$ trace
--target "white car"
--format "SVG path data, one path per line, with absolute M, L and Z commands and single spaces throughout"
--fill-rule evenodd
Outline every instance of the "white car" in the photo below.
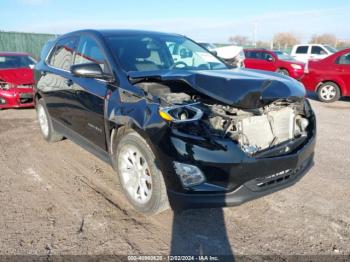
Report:
M 311 59 L 320 60 L 325 58 L 332 54 L 337 52 L 338 51 L 334 48 L 328 45 L 318 44 L 304 44 L 302 45 L 297 45 L 293 46 L 291 53 L 291 56 L 295 58 L 297 60 L 306 63 Z
M 229 64 L 239 67 L 244 67 L 245 54 L 243 48 L 244 47 L 231 45 L 222 47 L 218 47 L 213 44 L 200 42 L 199 44 L 204 47 L 217 56 L 224 60 Z

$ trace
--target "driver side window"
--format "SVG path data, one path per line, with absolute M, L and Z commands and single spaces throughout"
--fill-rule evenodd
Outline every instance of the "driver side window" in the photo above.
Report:
M 106 59 L 100 48 L 95 41 L 91 38 L 87 36 L 82 36 L 80 39 L 78 47 L 76 51 L 74 62 L 74 64 L 95 63 L 99 64 L 101 68 L 104 73 L 109 73 L 109 69 L 108 68 Z

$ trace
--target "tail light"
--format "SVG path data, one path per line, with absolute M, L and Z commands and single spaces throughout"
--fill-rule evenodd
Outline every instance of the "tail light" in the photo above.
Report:
M 309 73 L 309 66 L 308 61 L 305 65 L 304 70 L 305 75 L 307 73 Z

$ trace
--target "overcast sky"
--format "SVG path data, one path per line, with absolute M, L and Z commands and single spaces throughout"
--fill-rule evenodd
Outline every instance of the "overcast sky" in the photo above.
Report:
M 1 0 L 0 5 L 0 30 L 7 31 L 41 32 L 59 34 L 83 28 L 116 28 L 145 29 L 172 32 L 184 34 L 198 41 L 221 42 L 227 42 L 229 37 L 236 34 L 252 37 L 254 28 L 253 23 L 257 23 L 257 39 L 266 41 L 271 39 L 275 33 L 285 31 L 296 33 L 306 42 L 313 34 L 332 33 L 341 39 L 350 39 L 350 0 L 315 1 L 299 0 L 284 1 L 260 0 L 242 0 L 238 1 L 230 0 L 143 0 L 113 0 L 109 1 L 101 0 Z

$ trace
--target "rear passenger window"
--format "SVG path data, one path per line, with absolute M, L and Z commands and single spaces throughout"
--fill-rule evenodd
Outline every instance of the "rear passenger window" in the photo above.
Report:
M 246 52 L 246 57 L 252 59 L 261 59 L 261 56 L 259 52 L 255 51 L 250 51 Z
M 90 37 L 86 36 L 82 36 L 79 42 L 75 57 L 74 64 L 95 63 L 99 64 L 101 68 L 104 73 L 109 73 L 106 60 L 100 48 L 94 40 Z
M 327 53 L 322 47 L 318 46 L 312 46 L 311 53 L 312 54 L 320 55 L 324 54 L 328 54 Z
M 70 38 L 65 38 L 58 41 L 49 59 L 49 65 L 53 66 L 54 67 L 68 71 L 70 70 L 70 67 L 72 63 L 74 50 L 76 42 L 76 38 L 68 37 Z
M 296 53 L 297 54 L 307 54 L 308 50 L 308 46 L 299 46 L 298 48 L 297 46 Z

